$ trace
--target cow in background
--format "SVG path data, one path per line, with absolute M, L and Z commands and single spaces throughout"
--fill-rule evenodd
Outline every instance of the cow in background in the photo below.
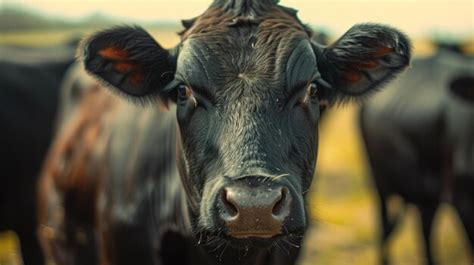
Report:
M 393 195 L 400 195 L 405 202 L 415 204 L 420 210 L 423 236 L 426 249 L 427 264 L 434 264 L 431 240 L 431 234 L 433 218 L 440 203 L 444 201 L 450 202 L 456 209 L 461 219 L 472 247 L 474 239 L 474 58 L 461 54 L 452 45 L 440 45 L 439 51 L 432 57 L 414 60 L 412 68 L 384 91 L 376 95 L 363 105 L 360 112 L 360 125 L 377 191 L 380 199 L 381 229 L 381 256 L 383 265 L 388 263 L 388 238 L 403 215 L 403 209 L 394 219 L 390 219 L 387 210 L 388 199 Z
M 66 71 L 74 60 L 75 45 L 79 42 L 75 41 L 70 44 L 39 48 L 12 46 L 0 46 L 0 174 L 2 182 L 0 196 L 0 230 L 12 230 L 16 232 L 19 238 L 23 261 L 25 265 L 35 265 L 44 263 L 42 254 L 36 236 L 36 183 L 39 174 L 39 170 L 53 135 L 55 118 L 59 103 L 61 81 Z

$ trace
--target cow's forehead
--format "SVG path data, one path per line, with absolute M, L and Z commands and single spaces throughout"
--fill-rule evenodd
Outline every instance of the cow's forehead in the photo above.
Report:
M 281 88 L 290 87 L 301 81 L 309 81 L 316 70 L 316 59 L 307 33 L 293 24 L 285 24 L 286 22 L 269 19 L 257 23 L 247 23 L 237 26 L 228 26 L 213 34 L 204 34 L 190 35 L 182 42 L 178 62 L 177 76 L 193 85 L 212 90 L 228 87 L 240 86 Z

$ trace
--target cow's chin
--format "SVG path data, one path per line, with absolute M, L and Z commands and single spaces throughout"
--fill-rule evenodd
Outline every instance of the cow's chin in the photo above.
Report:
M 238 238 L 229 236 L 227 239 L 230 244 L 231 245 L 235 248 L 237 248 L 244 249 L 248 247 L 259 248 L 265 249 L 263 248 L 270 248 L 276 246 L 276 243 L 284 239 L 286 237 L 282 235 L 277 235 L 270 237 L 266 238 L 262 237 L 244 237 L 246 238 L 240 237 Z

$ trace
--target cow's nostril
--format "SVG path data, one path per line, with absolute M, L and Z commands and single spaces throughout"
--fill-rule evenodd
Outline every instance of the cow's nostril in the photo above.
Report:
M 283 217 L 279 215 L 283 215 L 286 207 L 288 207 L 287 198 L 289 190 L 285 187 L 284 186 L 281 190 L 281 195 L 279 199 L 276 202 L 273 208 L 272 213 L 275 217 Z
M 222 216 L 224 220 L 228 221 L 237 217 L 238 213 L 238 208 L 233 201 L 231 197 L 228 193 L 228 189 L 223 189 L 221 193 L 221 202 L 222 200 L 224 206 Z

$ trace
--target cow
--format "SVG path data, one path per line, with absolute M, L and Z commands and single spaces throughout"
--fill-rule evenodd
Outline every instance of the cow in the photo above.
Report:
M 79 51 L 83 69 L 77 68 L 77 75 L 70 75 L 73 80 L 84 80 L 86 71 L 90 76 L 76 95 L 75 105 L 64 120 L 44 165 L 38 190 L 39 232 L 44 251 L 59 264 L 291 264 L 296 262 L 308 223 L 306 195 L 313 179 L 318 145 L 318 122 L 322 105 L 353 100 L 371 93 L 394 77 L 409 64 L 411 51 L 409 39 L 396 29 L 378 24 L 362 24 L 352 27 L 336 42 L 326 47 L 312 41 L 312 31 L 297 18 L 296 10 L 279 5 L 273 0 L 216 0 L 197 18 L 183 21 L 180 43 L 174 48 L 164 49 L 146 32 L 138 27 L 124 26 L 103 30 L 85 39 Z
M 474 105 L 474 66 L 472 58 L 441 46 L 439 51 L 431 57 L 414 60 L 411 70 L 406 72 L 397 82 L 392 83 L 389 87 L 366 102 L 360 110 L 360 127 L 367 152 L 375 186 L 378 194 L 381 223 L 381 264 L 388 264 L 388 241 L 392 231 L 403 215 L 404 211 L 399 209 L 397 216 L 390 219 L 387 208 L 389 199 L 396 194 L 404 199 L 403 209 L 407 203 L 414 204 L 420 210 L 422 229 L 428 264 L 434 264 L 433 253 L 430 237 L 434 215 L 441 202 L 450 202 L 457 209 L 472 247 L 474 240 Z
M 0 231 L 7 230 L 14 230 L 19 238 L 24 265 L 36 264 L 43 264 L 44 260 L 36 235 L 36 183 L 41 165 L 46 154 L 54 129 L 54 122 L 58 106 L 62 78 L 68 68 L 74 61 L 74 48 L 70 45 L 59 45 L 52 48 L 31 48 L 12 46 L 0 46 L 0 80 L 1 84 L 0 95 L 0 161 L 0 176 L 2 180 L 2 190 L 0 194 Z

